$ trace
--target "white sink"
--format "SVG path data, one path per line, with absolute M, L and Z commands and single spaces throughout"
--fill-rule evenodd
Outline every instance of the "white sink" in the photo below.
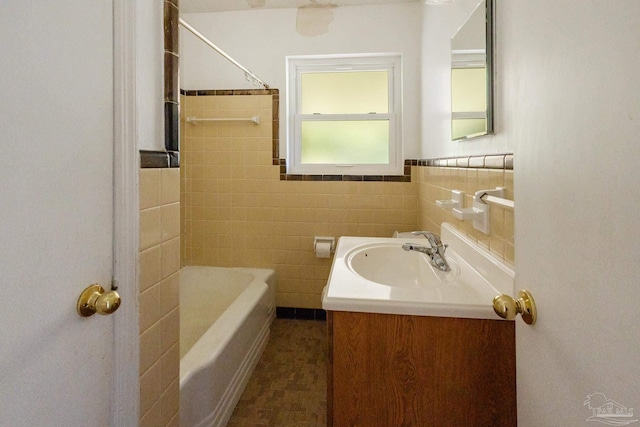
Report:
M 442 242 L 449 245 L 445 257 L 452 270 L 448 272 L 440 271 L 429 264 L 427 255 L 413 251 L 402 250 L 403 243 L 429 245 L 427 240 L 422 238 L 392 238 L 340 237 L 338 242 L 328 283 L 323 293 L 323 309 L 329 310 L 450 317 L 501 319 L 493 312 L 492 298 L 501 293 L 513 295 L 514 273 L 511 267 L 486 251 L 445 222 L 441 230 Z
M 380 241 L 356 246 L 346 254 L 345 261 L 350 271 L 367 280 L 392 287 L 433 289 L 452 282 L 460 276 L 460 269 L 456 261 L 449 257 L 446 258 L 452 270 L 448 272 L 439 271 L 429 264 L 428 258 L 425 254 L 413 251 L 406 251 L 401 247 L 404 243 L 416 241 L 413 239 L 385 239 L 384 243 Z M 428 246 L 427 240 L 422 239 L 418 243 Z

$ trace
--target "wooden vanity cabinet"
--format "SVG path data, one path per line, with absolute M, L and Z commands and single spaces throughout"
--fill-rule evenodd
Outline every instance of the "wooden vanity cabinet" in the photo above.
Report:
M 328 337 L 328 426 L 343 427 L 395 427 L 399 426 L 434 427 L 487 427 L 516 426 L 515 327 L 513 321 L 415 316 L 329 311 L 327 315 Z

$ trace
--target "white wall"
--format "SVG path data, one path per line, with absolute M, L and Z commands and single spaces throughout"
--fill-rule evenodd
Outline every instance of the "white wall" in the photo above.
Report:
M 457 0 L 452 4 L 437 6 L 425 6 L 423 14 L 422 55 L 422 136 L 421 148 L 422 158 L 450 157 L 483 154 L 495 154 L 513 152 L 506 130 L 509 109 L 513 107 L 513 100 L 508 98 L 508 92 L 505 86 L 504 76 L 507 71 L 508 62 L 504 54 L 505 44 L 510 42 L 501 37 L 505 16 L 496 12 L 495 74 L 494 105 L 495 116 L 494 120 L 495 134 L 464 141 L 451 141 L 450 65 L 451 61 L 450 46 L 450 39 L 477 5 L 478 0 Z
M 422 3 L 406 3 L 404 4 L 346 7 L 332 9 L 333 21 L 329 25 L 327 33 L 313 37 L 303 36 L 296 31 L 296 9 L 271 9 L 231 12 L 188 14 L 183 15 L 184 19 L 239 62 L 272 87 L 280 90 L 280 117 L 284 119 L 286 94 L 285 57 L 290 55 L 384 52 L 401 52 L 403 56 L 404 82 L 404 128 L 405 158 L 417 158 L 420 154 L 419 146 L 421 121 L 420 112 L 420 48 Z M 181 89 L 230 89 L 253 88 L 245 79 L 243 73 L 225 60 L 181 26 L 180 47 Z M 280 125 L 281 157 L 286 153 L 285 142 L 286 126 Z
M 164 65 L 163 55 L 164 51 L 164 43 L 163 30 L 164 26 L 163 11 L 164 0 L 136 1 L 136 33 L 137 39 L 136 54 L 137 94 L 139 115 L 138 116 L 139 149 L 165 151 L 164 136 L 164 83 L 163 79 Z

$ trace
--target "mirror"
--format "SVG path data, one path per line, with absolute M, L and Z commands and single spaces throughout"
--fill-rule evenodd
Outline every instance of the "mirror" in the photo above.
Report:
M 472 12 L 451 39 L 451 130 L 452 140 L 459 140 L 472 138 L 493 133 L 492 60 L 492 18 L 493 0 L 482 0 L 476 6 Z

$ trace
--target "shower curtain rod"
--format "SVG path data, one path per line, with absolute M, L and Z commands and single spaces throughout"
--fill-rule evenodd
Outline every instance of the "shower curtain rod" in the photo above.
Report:
M 180 17 L 179 23 L 186 29 L 192 33 L 206 44 L 212 48 L 229 61 L 244 72 L 246 77 L 258 85 L 261 85 L 265 89 L 269 89 L 269 86 L 260 79 L 253 73 L 239 63 L 203 35 L 193 27 L 181 18 Z

